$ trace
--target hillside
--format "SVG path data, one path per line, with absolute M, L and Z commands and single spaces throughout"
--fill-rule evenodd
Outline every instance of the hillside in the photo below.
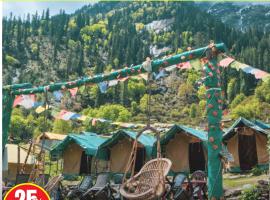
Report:
M 157 58 L 165 55 L 183 52 L 189 47 L 195 48 L 207 45 L 212 40 L 225 43 L 230 51 L 238 60 L 266 71 L 270 72 L 270 36 L 268 32 L 250 24 L 244 33 L 236 27 L 236 23 L 217 17 L 221 12 L 216 13 L 204 10 L 203 6 L 199 7 L 193 3 L 163 2 L 149 2 L 145 3 L 131 2 L 98 3 L 93 5 L 85 6 L 70 16 L 63 11 L 55 16 L 50 16 L 49 10 L 44 11 L 42 15 L 29 16 L 24 20 L 12 16 L 3 19 L 3 84 L 30 82 L 36 85 L 59 81 L 72 80 L 81 77 L 110 71 L 143 62 L 147 56 Z M 100 92 L 97 86 L 81 88 L 75 100 L 69 100 L 67 94 L 59 107 L 86 114 L 92 117 L 102 117 L 117 121 L 145 122 L 145 112 L 146 92 L 145 81 L 132 79 L 112 87 L 104 94 Z M 204 88 L 196 88 L 195 83 L 201 76 L 201 72 L 193 70 L 188 72 L 178 72 L 164 80 L 168 90 L 165 94 L 160 94 L 153 97 L 152 115 L 155 121 L 166 123 L 183 123 L 203 127 L 205 122 L 204 99 Z M 270 83 L 262 84 L 249 75 L 232 70 L 224 72 L 223 78 L 225 95 L 227 101 L 225 106 L 231 110 L 231 117 L 235 118 L 241 115 L 248 118 L 259 118 L 263 120 L 269 119 L 270 101 Z M 26 133 L 30 135 L 37 134 L 46 128 L 55 131 L 61 132 L 61 122 L 66 127 L 65 131 L 79 131 L 84 129 L 103 132 L 111 129 L 106 126 L 93 127 L 88 123 L 80 124 L 76 122 L 55 120 L 51 117 L 45 128 L 42 119 L 42 115 L 38 115 L 32 110 L 15 110 L 13 117 L 12 131 L 21 133 L 23 129 L 19 130 L 15 123 L 24 124 Z M 261 22 L 266 25 L 267 20 L 263 18 Z M 42 100 L 43 96 L 37 97 Z
M 241 2 L 238 3 L 234 2 L 224 3 L 198 3 L 199 8 L 216 17 L 221 19 L 222 22 L 242 31 L 247 31 L 249 28 L 254 27 L 264 32 L 270 32 L 270 4 L 266 2 L 264 3 Z

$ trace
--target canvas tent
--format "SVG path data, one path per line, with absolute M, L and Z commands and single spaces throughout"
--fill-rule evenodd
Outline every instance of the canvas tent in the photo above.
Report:
M 105 142 L 108 138 L 103 137 L 94 133 L 84 132 L 80 134 L 70 134 L 61 142 L 51 150 L 51 156 L 54 157 L 61 156 L 63 159 L 63 174 L 74 175 L 84 174 L 88 174 L 92 172 L 94 163 L 92 160 L 93 158 L 100 159 L 105 159 L 106 155 L 98 152 L 99 146 Z
M 100 150 L 106 154 L 109 161 L 110 171 L 114 173 L 123 173 L 125 172 L 125 168 L 132 150 L 132 146 L 137 134 L 138 133 L 126 130 L 121 130 L 117 132 L 111 138 L 101 145 Z M 142 134 L 138 139 L 138 145 L 136 161 L 135 167 L 135 171 L 139 171 L 139 169 L 144 165 L 145 161 L 151 159 L 153 149 L 153 145 L 156 140 L 154 136 L 149 135 L 145 134 Z
M 42 143 L 43 141 L 43 145 L 49 149 L 50 149 L 59 143 L 66 138 L 67 135 L 53 133 L 49 132 L 47 132 L 40 134 L 36 139 L 36 143 Z
M 207 141 L 207 134 L 206 132 L 181 125 L 175 125 L 162 136 L 160 142 L 163 156 L 171 160 L 172 162 L 172 167 L 171 169 L 173 173 L 182 172 L 193 172 L 197 170 L 205 170 L 206 163 L 206 150 L 205 146 Z
M 267 167 L 269 162 L 269 155 L 267 149 L 267 135 L 270 133 L 265 130 L 261 128 L 254 123 L 246 119 L 241 117 L 227 130 L 223 136 L 223 141 L 227 146 L 228 150 L 233 156 L 234 160 L 231 164 L 231 172 L 239 172 L 245 170 L 249 170 L 256 166 L 263 168 Z
M 16 144 L 7 144 L 3 155 L 3 166 L 2 164 L 3 170 L 3 179 L 7 179 L 11 181 L 15 181 L 17 172 L 23 167 L 25 160 L 27 156 L 27 151 Z M 35 157 L 31 155 L 29 155 L 25 167 L 25 172 L 26 174 L 30 174 L 31 171 L 35 162 Z

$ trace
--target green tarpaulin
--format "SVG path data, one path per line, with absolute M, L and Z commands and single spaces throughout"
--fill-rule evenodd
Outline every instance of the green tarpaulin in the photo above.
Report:
M 118 141 L 123 139 L 124 138 L 131 138 L 129 139 L 135 140 L 135 139 L 138 133 L 130 131 L 126 130 L 120 130 L 113 135 L 113 136 L 100 146 L 100 152 L 101 154 L 105 154 L 107 155 L 107 159 L 109 159 L 109 152 L 106 150 L 110 147 L 115 145 Z M 147 158 L 151 159 L 153 148 L 153 144 L 154 144 L 156 140 L 154 136 L 143 134 L 142 133 L 138 139 L 138 142 L 145 147 L 146 153 Z
M 195 129 L 182 125 L 174 125 L 169 131 L 165 133 L 165 134 L 161 139 L 160 144 L 161 142 L 161 145 L 165 144 L 174 137 L 174 135 L 181 131 L 187 132 L 186 133 L 196 137 L 203 141 L 207 141 L 207 132 L 205 132 L 201 130 Z
M 260 120 L 255 120 L 254 123 L 258 126 L 263 129 L 270 129 L 270 124 L 268 124 Z
M 269 132 L 252 122 L 242 117 L 238 118 L 232 126 L 227 130 L 226 131 L 223 135 L 223 141 L 225 141 L 229 139 L 235 135 L 237 133 L 233 130 L 238 127 L 242 124 L 244 124 L 244 125 L 249 127 L 259 132 L 260 133 L 265 134 L 265 135 L 269 134 Z
M 66 148 L 67 148 L 69 144 L 73 142 L 80 146 L 83 150 L 84 149 L 86 154 L 92 156 L 94 156 L 100 159 L 105 159 L 106 157 L 106 155 L 101 153 L 99 153 L 98 149 L 100 145 L 101 145 L 109 139 L 98 135 L 94 133 L 86 132 L 81 133 L 83 134 L 69 134 L 63 141 L 58 144 L 53 148 L 52 149 L 50 153 L 53 156 L 61 155 Z

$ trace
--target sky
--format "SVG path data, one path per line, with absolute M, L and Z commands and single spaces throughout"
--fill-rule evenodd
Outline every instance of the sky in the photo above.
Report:
M 92 2 L 86 2 L 80 1 L 82 2 L 4 2 L 3 5 L 3 16 L 9 16 L 11 11 L 15 16 L 21 16 L 22 18 L 26 17 L 27 13 L 34 14 L 37 10 L 39 14 L 42 14 L 42 11 L 47 9 L 48 7 L 50 10 L 50 14 L 51 16 L 59 13 L 60 8 L 61 9 L 65 10 L 66 13 L 72 13 L 83 6 L 86 5 L 90 4 Z

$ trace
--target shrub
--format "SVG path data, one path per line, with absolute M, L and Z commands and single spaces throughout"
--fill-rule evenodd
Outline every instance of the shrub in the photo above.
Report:
M 259 195 L 259 194 L 255 187 L 254 187 L 247 189 L 242 192 L 240 199 L 243 200 L 254 200 L 258 199 Z

